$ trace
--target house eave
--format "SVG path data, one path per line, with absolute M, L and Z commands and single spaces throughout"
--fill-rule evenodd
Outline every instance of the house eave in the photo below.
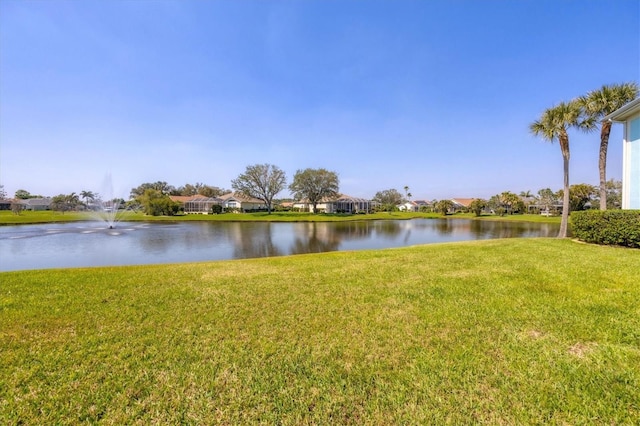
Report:
M 624 122 L 630 117 L 640 113 L 640 98 L 636 98 L 636 99 L 628 103 L 617 110 L 608 115 L 603 117 L 602 121 Z

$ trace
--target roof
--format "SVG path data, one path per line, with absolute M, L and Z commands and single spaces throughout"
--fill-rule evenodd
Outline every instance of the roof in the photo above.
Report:
M 50 205 L 52 201 L 52 199 L 47 197 L 48 198 L 31 198 L 22 200 L 23 203 L 31 206 L 38 205 Z
M 471 203 L 475 198 L 452 198 L 451 201 L 464 207 L 469 207 Z
M 231 199 L 234 199 L 241 202 L 260 203 L 264 204 L 264 201 L 256 198 L 247 197 L 237 192 L 229 192 L 229 193 L 221 195 L 218 197 L 221 201 L 225 202 Z
M 628 103 L 617 110 L 608 115 L 603 118 L 603 121 L 623 122 L 632 116 L 636 114 L 640 114 L 640 98 L 636 98 L 636 99 Z
M 222 201 L 218 198 L 215 198 L 207 197 L 200 195 L 194 195 L 190 196 L 170 196 L 170 200 L 183 203 L 190 202 L 218 202 Z
M 351 196 L 339 193 L 337 197 L 323 197 L 319 202 L 319 204 L 329 203 L 336 202 L 343 202 L 347 201 L 356 202 L 371 202 L 371 200 Z M 300 200 L 296 201 L 295 204 L 304 204 L 309 203 L 309 200 L 307 198 Z
M 333 201 L 343 201 L 362 202 L 370 202 L 370 200 L 362 198 L 349 196 L 344 194 L 339 194 L 338 198 Z
M 170 195 L 169 198 L 173 201 L 177 202 L 181 202 L 183 203 L 191 200 L 194 196 L 178 196 Z

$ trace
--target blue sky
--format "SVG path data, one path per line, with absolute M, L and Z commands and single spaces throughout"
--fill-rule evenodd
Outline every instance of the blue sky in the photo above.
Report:
M 369 198 L 382 189 L 409 187 L 414 199 L 439 199 L 457 197 L 488 197 L 507 190 L 515 192 L 562 187 L 562 159 L 559 146 L 533 137 L 527 128 L 545 109 L 607 84 L 640 80 L 640 3 L 636 0 L 524 0 L 338 1 L 70 0 L 0 0 L 0 182 L 11 197 L 19 188 L 41 196 L 100 189 L 107 174 L 111 175 L 116 194 L 128 198 L 130 189 L 146 182 L 165 181 L 175 186 L 199 182 L 225 188 L 250 164 L 271 163 L 283 168 L 290 182 L 297 169 L 322 167 L 339 173 L 341 193 Z M 571 133 L 571 183 L 597 184 L 598 134 Z M 621 179 L 622 129 L 616 124 L 610 138 L 608 178 Z

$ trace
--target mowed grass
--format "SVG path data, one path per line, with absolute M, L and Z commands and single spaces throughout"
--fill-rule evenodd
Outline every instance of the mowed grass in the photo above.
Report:
M 378 220 L 406 220 L 420 218 L 446 218 L 451 219 L 460 218 L 478 220 L 517 221 L 551 223 L 560 223 L 560 217 L 549 217 L 531 214 L 498 216 L 494 215 L 484 215 L 477 217 L 471 213 L 461 213 L 444 216 L 438 213 L 414 212 L 381 212 L 369 214 L 316 214 L 304 212 L 273 212 L 269 214 L 265 212 L 255 213 L 230 213 L 206 215 L 196 214 L 169 216 L 151 216 L 138 212 L 127 211 L 119 213 L 117 217 L 118 221 L 144 221 L 149 222 L 164 221 L 176 222 L 181 221 L 246 222 L 326 222 L 349 221 Z M 87 221 L 94 221 L 98 220 L 95 214 L 84 212 L 24 211 L 17 215 L 9 211 L 0 211 L 0 225 L 40 224 L 47 223 Z
M 401 220 L 419 218 L 443 218 L 442 214 L 415 212 L 386 212 L 367 214 L 326 214 L 322 213 L 316 214 L 305 212 L 274 212 L 270 214 L 265 212 L 253 213 L 230 213 L 206 215 L 202 214 L 182 214 L 171 216 L 154 216 L 146 215 L 142 212 L 122 211 L 117 214 L 117 221 L 145 221 L 149 222 L 164 221 L 176 222 L 180 221 L 245 222 L 250 221 L 273 222 L 324 222 L 347 221 L 378 220 Z M 95 221 L 100 220 L 95 213 L 81 212 L 33 211 L 24 211 L 17 215 L 9 211 L 0 211 L 0 225 L 40 224 L 45 223 L 88 221 Z
M 260 259 L 172 265 L 10 272 L 0 274 L 0 424 L 316 424 L 638 424 L 640 413 L 640 250 L 587 245 L 561 239 L 511 239 L 420 246 L 376 251 L 343 252 Z

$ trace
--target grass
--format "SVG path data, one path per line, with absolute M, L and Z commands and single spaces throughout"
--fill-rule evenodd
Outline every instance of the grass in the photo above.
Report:
M 452 424 L 638 424 L 640 410 L 640 250 L 587 245 L 559 239 L 510 239 L 420 246 L 376 251 L 341 252 L 246 260 L 170 265 L 7 272 L 0 274 L 0 424 L 66 424 L 89 423 L 120 424 Z
M 386 212 L 362 215 L 358 214 L 321 214 L 288 212 L 256 213 L 228 213 L 216 215 L 201 215 L 195 214 L 171 216 L 148 216 L 141 213 L 127 212 L 118 216 L 118 220 L 127 221 L 259 221 L 284 222 L 313 222 L 378 220 L 400 220 L 420 218 L 445 218 L 441 214 L 416 212 Z M 0 225 L 30 224 L 83 221 L 95 220 L 94 216 L 85 212 L 68 212 L 64 213 L 51 211 L 24 211 L 20 215 L 16 215 L 9 211 L 0 211 Z M 473 214 L 457 214 L 446 216 L 446 218 L 460 218 L 480 220 L 523 221 L 528 222 L 559 223 L 560 217 L 547 217 L 529 214 L 525 215 L 508 215 L 503 217 L 491 215 L 477 217 Z

